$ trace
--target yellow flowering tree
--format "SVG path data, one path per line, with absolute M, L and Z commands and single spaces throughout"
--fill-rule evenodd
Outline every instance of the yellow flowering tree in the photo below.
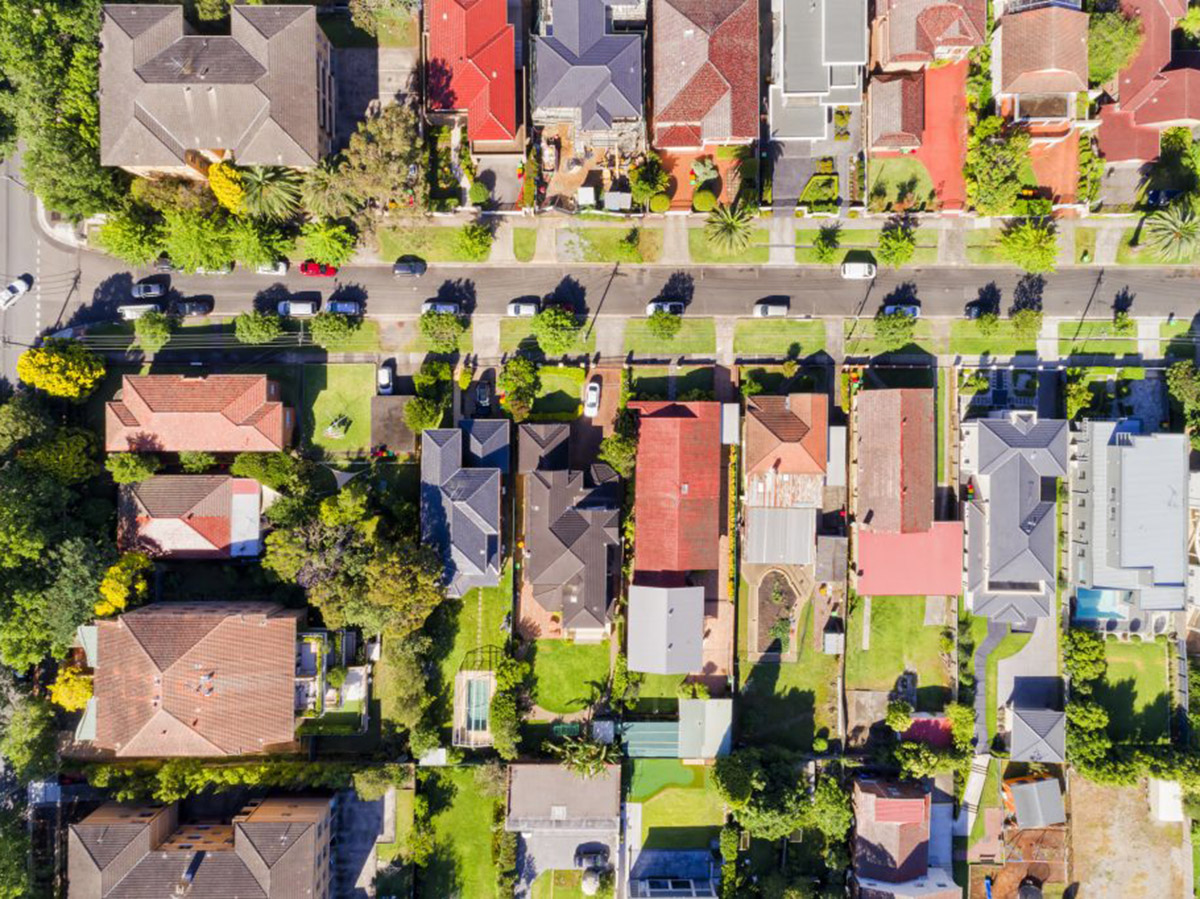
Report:
M 209 186 L 218 202 L 233 213 L 237 214 L 241 212 L 244 204 L 245 196 L 241 173 L 229 163 L 217 163 L 209 166 L 208 173 Z
M 50 697 L 53 702 L 65 710 L 71 712 L 83 709 L 93 694 L 93 678 L 83 673 L 81 669 L 73 665 L 67 665 L 60 668 L 57 679 L 50 687 Z
M 51 395 L 77 401 L 90 394 L 104 377 L 105 367 L 103 359 L 78 342 L 65 339 L 48 339 L 41 346 L 29 349 L 18 360 L 17 372 L 20 380 Z
M 99 588 L 101 599 L 95 606 L 95 614 L 102 617 L 115 614 L 123 610 L 131 603 L 144 599 L 148 591 L 147 574 L 154 564 L 145 554 L 136 552 L 124 553 L 116 563 L 107 570 Z

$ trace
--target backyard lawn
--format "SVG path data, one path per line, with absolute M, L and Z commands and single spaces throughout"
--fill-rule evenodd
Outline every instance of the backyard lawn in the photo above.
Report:
M 712 783 L 711 768 L 704 766 L 686 766 L 674 759 L 637 759 L 632 762 L 633 771 L 629 788 L 628 801 L 642 803 L 642 843 L 644 848 L 665 850 L 706 849 L 717 836 L 725 820 L 724 805 Z
M 1114 740 L 1120 742 L 1151 743 L 1168 737 L 1170 702 L 1166 646 L 1150 641 L 1138 643 L 1108 640 L 1105 644 L 1107 659 L 1107 679 L 1097 688 L 1096 697 L 1110 714 L 1109 734 Z
M 994 758 L 988 762 L 988 768 L 975 818 L 973 822 L 968 841 L 968 847 L 977 843 L 986 835 L 985 814 L 986 809 L 1000 806 L 1000 762 Z
M 885 352 L 883 346 L 876 341 L 874 335 L 874 323 L 872 319 L 843 319 L 845 335 L 845 350 L 847 356 L 878 355 Z M 925 352 L 934 355 L 941 351 L 944 342 L 934 336 L 932 324 L 927 320 L 923 319 L 918 321 L 913 333 L 913 340 L 907 347 L 886 352 L 915 353 Z
M 330 453 L 362 453 L 370 447 L 371 417 L 370 404 L 376 390 L 374 365 L 368 364 L 303 365 L 303 389 L 304 405 L 301 422 L 306 441 Z
M 873 255 L 878 246 L 881 231 L 875 228 L 863 229 L 840 228 L 838 236 L 838 252 L 833 263 L 840 264 L 848 255 L 857 258 L 864 256 L 863 251 L 868 251 Z M 937 262 L 938 232 L 932 229 L 917 228 L 915 232 L 916 247 L 912 258 L 907 265 L 933 264 Z M 820 264 L 813 248 L 820 229 L 798 229 L 795 233 L 796 246 L 795 261 L 801 264 Z
M 884 211 L 900 208 L 912 210 L 921 208 L 936 201 L 934 186 L 925 165 L 912 155 L 871 160 L 868 166 L 868 197 L 872 209 L 879 208 Z
M 467 654 L 480 647 L 490 645 L 503 646 L 507 638 L 502 628 L 505 618 L 512 610 L 513 568 L 510 560 L 502 570 L 499 586 L 492 588 L 480 588 L 470 591 L 465 597 L 445 599 L 445 611 L 453 620 L 452 631 L 454 639 L 452 649 L 440 660 L 442 694 L 446 711 L 445 726 L 450 725 L 454 678 Z
M 703 228 L 694 228 L 688 230 L 688 242 L 691 261 L 697 264 L 730 264 L 761 265 L 769 262 L 769 231 L 765 228 L 754 228 L 750 246 L 740 253 L 731 255 L 722 253 L 710 244 Z
M 1063 357 L 1074 355 L 1132 355 L 1138 352 L 1136 329 L 1131 335 L 1116 335 L 1112 321 L 1104 321 L 1068 321 L 1060 322 L 1058 328 L 1058 345 L 1059 355 Z
M 634 317 L 626 322 L 624 335 L 625 352 L 640 356 L 714 355 L 716 348 L 715 324 L 712 318 L 691 317 L 683 316 L 679 332 L 673 338 L 664 340 L 653 335 L 648 328 L 648 319 Z
M 643 680 L 638 693 L 637 710 L 638 714 L 655 715 L 672 715 L 678 710 L 678 690 L 687 675 L 642 674 Z
M 533 669 L 537 705 L 551 714 L 567 714 L 584 709 L 608 678 L 609 668 L 609 644 L 607 640 L 594 644 L 575 643 L 567 640 L 547 640 L 536 640 Z
M 380 257 L 386 261 L 392 261 L 404 255 L 414 255 L 428 262 L 438 263 L 475 261 L 470 254 L 463 252 L 459 242 L 460 228 L 429 225 L 381 230 L 378 236 Z
M 998 665 L 1000 661 L 1009 658 L 1022 650 L 1030 640 L 1031 634 L 1010 632 L 999 642 L 986 659 L 986 726 L 989 739 L 993 739 L 997 731 L 998 705 Z
M 951 322 L 950 353 L 973 356 L 1012 356 L 1021 353 L 1036 354 L 1036 334 L 1032 337 L 1023 337 L 1018 334 L 1011 320 L 1002 318 L 997 320 L 994 332 L 986 337 L 982 334 L 976 321 L 957 319 Z
M 941 654 L 940 644 L 941 628 L 924 625 L 925 599 L 920 596 L 877 596 L 871 598 L 870 637 L 869 650 L 863 651 L 862 638 L 866 600 L 860 596 L 853 608 L 847 629 L 845 667 L 846 689 L 888 691 L 894 688 L 898 677 L 907 670 L 917 674 L 917 706 L 920 711 L 940 711 L 949 699 L 949 674 Z
M 790 357 L 799 359 L 825 349 L 825 321 L 816 320 L 740 319 L 736 323 L 734 337 L 734 353 L 740 356 L 755 357 Z
M 434 790 L 422 789 L 430 798 L 434 836 L 434 851 L 428 864 L 420 870 L 416 894 L 423 899 L 443 899 L 450 896 L 474 897 L 488 899 L 495 897 L 497 873 L 491 857 L 493 800 L 482 794 L 475 784 L 474 769 L 470 767 L 448 768 L 430 770 L 428 774 Z
M 587 263 L 656 263 L 661 256 L 663 243 L 663 228 L 632 228 L 576 227 L 569 230 L 567 239 L 576 241 L 579 261 Z
M 543 366 L 539 371 L 541 386 L 532 408 L 531 420 L 561 420 L 578 417 L 582 409 L 582 399 L 583 385 L 588 373 L 585 369 L 572 366 Z
M 671 370 L 664 366 L 642 366 L 633 368 L 632 393 L 635 398 L 644 400 L 667 399 Z M 678 366 L 675 370 L 676 397 L 680 397 L 692 391 L 699 390 L 709 392 L 713 391 L 713 369 L 709 366 Z
M 513 231 L 513 252 L 518 262 L 529 263 L 533 258 L 536 250 L 537 228 L 533 227 L 515 227 Z

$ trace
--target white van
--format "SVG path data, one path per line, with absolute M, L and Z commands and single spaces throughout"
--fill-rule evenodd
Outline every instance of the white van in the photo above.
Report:
M 118 312 L 121 318 L 126 321 L 133 321 L 151 312 L 161 312 L 161 308 L 159 304 L 153 303 L 146 303 L 144 304 L 131 304 L 123 305 L 118 308 Z
M 788 305 L 784 303 L 758 302 L 753 306 L 753 313 L 754 317 L 786 317 L 788 314 Z
M 293 301 L 283 300 L 278 303 L 277 312 L 281 317 L 311 317 L 316 315 L 318 310 L 318 304 L 313 301 L 307 301 L 303 300 Z

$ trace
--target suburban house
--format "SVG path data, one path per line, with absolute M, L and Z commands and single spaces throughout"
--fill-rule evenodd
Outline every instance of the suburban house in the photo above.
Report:
M 569 468 L 570 424 L 563 422 L 550 422 L 546 423 L 523 423 L 518 428 L 517 457 L 517 474 L 527 474 L 537 471 L 564 471 Z
M 773 141 L 816 141 L 829 138 L 833 108 L 861 106 L 863 94 L 863 68 L 868 60 L 867 0 L 773 0 L 771 7 L 774 36 L 768 97 L 769 133 Z
M 759 65 L 759 4 L 753 0 L 653 0 L 652 18 L 653 61 L 652 144 L 656 149 L 701 151 L 710 145 L 748 145 L 759 137 L 760 78 Z
M 961 587 L 962 522 L 935 520 L 935 403 L 932 389 L 904 389 L 860 390 L 855 397 L 856 419 L 854 462 L 856 469 L 854 516 L 857 549 L 855 561 L 856 589 L 860 595 L 958 595 Z
M 577 850 L 595 851 L 602 847 L 607 849 L 609 858 L 616 857 L 622 818 L 621 809 L 621 770 L 619 765 L 608 765 L 601 774 L 585 778 L 556 763 L 516 763 L 509 766 L 508 811 L 504 826 L 507 831 L 518 833 L 523 846 L 525 864 L 534 877 L 543 870 L 565 867 L 564 860 L 573 861 Z
M 730 753 L 732 744 L 733 699 L 678 699 L 678 719 L 674 721 L 633 721 L 620 724 L 620 733 L 626 758 L 674 758 L 684 760 L 685 764 L 707 763 Z
M 961 423 L 960 475 L 964 483 L 965 553 L 963 571 L 965 604 L 974 614 L 1019 627 L 1031 628 L 1035 619 L 1053 615 L 1058 567 L 1056 556 L 1057 529 L 1056 514 L 1058 481 L 1068 475 L 1068 423 L 1062 420 L 1039 419 L 1035 412 L 1020 409 L 991 418 L 970 419 Z
M 255 480 L 221 475 L 157 475 L 136 483 L 118 486 L 118 544 L 122 551 L 134 550 L 158 557 L 175 558 L 236 558 L 257 556 L 261 551 L 262 486 Z
M 77 739 L 90 742 L 94 748 L 121 758 L 239 756 L 295 747 L 297 680 L 300 664 L 298 629 L 305 613 L 268 602 L 155 602 L 94 624 L 95 630 L 82 639 L 89 665 L 94 671 L 94 694 L 76 731 Z
M 962 891 L 947 868 L 931 866 L 930 860 L 935 851 L 930 841 L 941 836 L 931 833 L 931 795 L 925 787 L 915 782 L 900 783 L 860 777 L 853 785 L 855 828 L 853 851 L 854 882 L 859 896 L 880 899 L 915 897 L 922 899 L 960 899 Z M 951 837 L 948 830 L 944 836 L 948 843 Z
M 524 131 L 518 112 L 523 106 L 523 79 L 517 78 L 515 29 L 509 20 L 506 0 L 430 0 L 423 17 L 425 28 L 424 40 L 426 97 L 433 120 L 457 124 L 465 121 L 467 138 L 472 152 L 521 152 L 524 146 Z
M 422 540 L 437 549 L 443 562 L 447 594 L 458 598 L 476 587 L 493 587 L 499 584 L 502 555 L 501 532 L 501 468 L 480 466 L 478 456 L 468 451 L 464 456 L 464 443 L 472 445 L 462 429 L 429 429 L 422 433 L 420 501 Z M 499 439 L 490 430 L 487 442 L 474 442 L 477 447 L 490 446 L 490 456 L 499 452 L 491 442 Z M 507 445 L 508 419 L 499 419 L 505 440 Z
M 1138 418 L 1119 421 L 1088 421 L 1072 436 L 1073 460 L 1070 481 L 1070 578 L 1076 592 L 1075 618 L 1133 626 L 1150 634 L 1176 629 L 1168 626 L 1170 613 L 1183 612 L 1187 607 L 1188 585 L 1187 547 L 1189 536 L 1189 442 L 1186 434 L 1141 434 Z
M 1008 709 L 1009 725 L 1009 757 L 1011 761 L 1044 764 L 1064 764 L 1066 759 L 1065 740 L 1065 712 L 1044 708 L 1023 707 L 1018 705 Z
M 1104 89 L 1115 101 L 1101 106 L 1099 112 L 1100 125 L 1097 135 L 1100 150 L 1106 162 L 1147 162 L 1158 157 L 1160 136 L 1165 128 L 1180 126 L 1192 128 L 1200 124 L 1200 69 L 1197 65 L 1194 52 L 1176 44 L 1174 37 L 1177 22 L 1188 12 L 1187 0 L 1148 0 L 1137 5 L 1124 4 L 1140 23 L 1143 37 L 1138 52 L 1128 66 Z
M 1004 780 L 1002 786 L 1005 808 L 1008 814 L 1015 817 L 1017 825 L 1022 828 L 1042 828 L 1066 824 L 1066 816 L 1061 785 L 1057 777 L 1045 777 L 1027 776 Z
M 1088 90 L 1088 14 L 1081 10 L 1079 0 L 1008 0 L 997 10 L 992 49 L 994 93 L 1007 117 L 1014 121 L 1056 124 L 1075 120 L 1077 94 Z
M 629 589 L 628 606 L 627 654 L 629 670 L 653 674 L 672 675 L 699 672 L 703 664 L 703 645 L 705 606 L 704 588 L 697 586 L 645 586 L 634 583 Z
M 281 451 L 291 446 L 295 424 L 295 412 L 281 402 L 280 384 L 264 375 L 221 374 L 217 375 L 124 375 L 121 388 L 113 400 L 105 404 L 105 449 L 109 452 L 169 452 L 200 451 L 231 453 Z
M 296 5 L 241 5 L 230 7 L 230 35 L 195 34 L 185 20 L 183 5 L 111 4 L 102 7 L 100 66 L 100 164 L 121 167 L 136 175 L 204 179 L 210 163 L 233 160 L 242 165 L 313 167 L 332 150 L 336 101 L 331 46 L 317 22 L 316 7 Z
M 191 822 L 179 804 L 127 804 L 107 802 L 68 828 L 68 873 L 71 899 L 114 899 L 133 896 L 254 897 L 261 899 L 326 899 L 332 895 L 331 839 L 334 821 L 334 801 L 328 797 L 277 795 L 252 800 L 231 819 L 213 819 L 199 812 Z
M 761 394 L 747 398 L 744 440 L 745 516 L 746 528 L 742 561 L 748 563 L 808 565 L 814 563 L 818 511 L 822 506 L 829 447 L 828 396 L 815 393 L 795 393 L 783 396 Z
M 532 79 L 532 122 L 538 127 L 565 125 L 571 147 L 622 148 L 622 152 L 635 152 L 644 142 L 643 34 L 634 31 L 616 29 L 616 24 L 639 25 L 644 22 L 644 5 L 635 19 L 621 18 L 637 8 L 637 4 L 620 4 L 606 0 L 543 0 L 540 5 L 541 32 L 533 36 Z

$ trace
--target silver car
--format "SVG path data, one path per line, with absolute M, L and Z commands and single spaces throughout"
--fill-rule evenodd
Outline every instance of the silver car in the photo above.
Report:
M 599 413 L 601 394 L 601 385 L 599 381 L 593 380 L 587 386 L 585 391 L 584 400 L 583 413 L 585 417 L 592 418 L 596 417 Z
M 164 296 L 166 291 L 165 287 L 162 283 L 156 282 L 145 281 L 134 285 L 131 290 L 131 295 L 133 299 L 155 299 Z
M 454 302 L 433 300 L 423 302 L 421 310 L 422 314 L 428 313 L 451 314 L 457 315 L 460 311 L 460 307 L 458 303 Z
M 288 271 L 289 263 L 285 260 L 276 261 L 278 262 L 258 266 L 255 270 L 257 274 L 273 276 L 285 276 Z
M 4 310 L 10 307 L 23 295 L 31 289 L 33 279 L 31 275 L 25 274 L 16 279 L 5 288 L 0 294 L 0 310 Z

